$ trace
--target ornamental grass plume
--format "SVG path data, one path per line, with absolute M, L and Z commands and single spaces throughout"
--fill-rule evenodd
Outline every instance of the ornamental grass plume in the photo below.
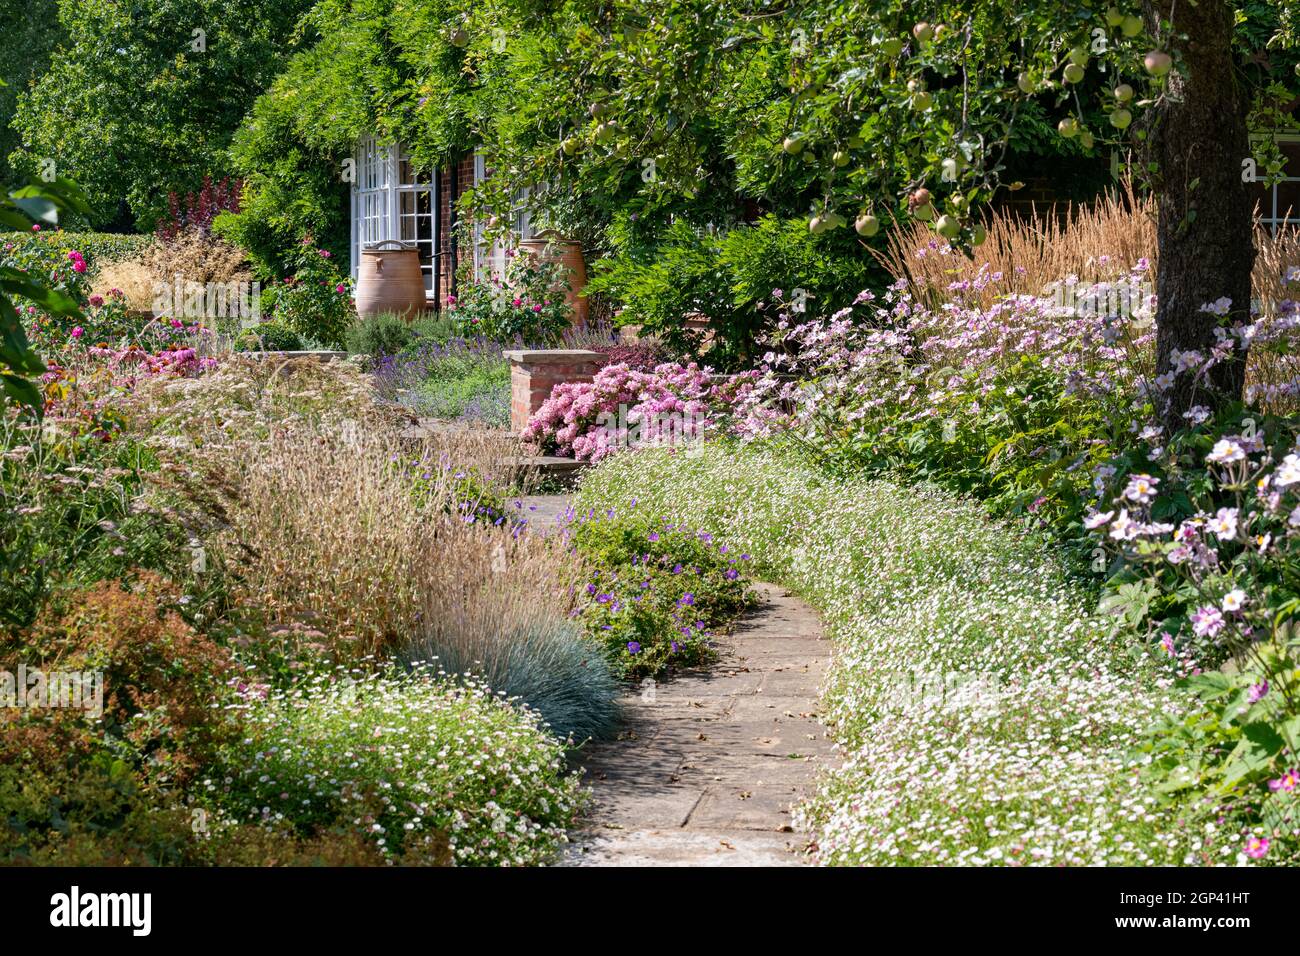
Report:
M 1109 192 L 1092 205 L 1067 204 L 1061 215 L 1043 214 L 1035 207 L 1028 217 L 1000 209 L 987 218 L 988 239 L 968 258 L 946 244 L 923 221 L 911 220 L 890 232 L 885 251 L 875 256 L 895 279 L 906 280 L 915 298 L 934 309 L 947 301 L 954 285 L 961 285 L 968 305 L 986 308 L 1008 293 L 1041 295 L 1048 286 L 1073 274 L 1086 283 L 1112 279 L 1142 259 L 1156 262 L 1156 233 L 1153 202 L 1139 198 L 1128 182 L 1120 190 Z M 966 287 L 982 275 L 999 277 L 974 292 Z
M 1058 210 L 1033 208 L 1028 217 L 1006 209 L 996 210 L 986 218 L 988 238 L 969 258 L 948 247 L 925 222 L 912 219 L 889 232 L 886 248 L 875 257 L 896 280 L 905 280 L 915 299 L 932 308 L 940 307 L 960 287 L 966 305 L 987 308 L 1008 293 L 1040 295 L 1052 285 L 1075 275 L 1082 284 L 1113 280 L 1143 259 L 1151 264 L 1153 278 L 1158 268 L 1155 201 L 1137 194 L 1131 182 L 1127 181 L 1091 204 L 1067 204 Z M 1289 268 L 1300 265 L 1300 232 L 1284 228 L 1275 235 L 1261 227 L 1256 230 L 1255 243 L 1258 254 L 1252 279 L 1255 299 L 1274 304 L 1295 296 L 1285 280 Z M 999 280 L 971 289 L 980 276 L 997 276 Z
M 479 467 L 468 462 L 489 458 L 486 439 L 467 433 L 458 437 L 456 465 L 436 439 L 417 445 L 400 444 L 393 433 L 359 428 L 328 429 L 307 425 L 277 430 L 262 441 L 236 444 L 233 470 L 224 474 L 229 521 L 228 548 L 253 598 L 282 622 L 309 622 L 358 655 L 390 653 L 411 632 L 424 609 L 426 593 L 449 577 L 468 601 L 472 580 L 465 573 L 482 551 L 490 558 L 496 544 L 511 539 L 502 529 L 476 527 L 490 471 L 478 490 L 462 479 Z
M 246 462 L 239 496 L 231 501 L 231 555 L 254 603 L 266 608 L 277 623 L 306 623 L 328 635 L 336 653 L 349 658 L 373 655 L 410 661 L 433 660 L 449 672 L 472 674 L 509 699 L 520 699 L 539 712 L 557 735 L 579 739 L 606 735 L 617 722 L 618 687 L 596 644 L 587 641 L 566 618 L 571 606 L 573 564 L 558 540 L 522 533 L 486 502 L 488 493 L 466 483 L 472 467 L 451 462 L 452 447 L 431 441 L 417 451 L 374 432 L 345 436 L 295 433 L 268 442 L 264 456 Z M 453 449 L 459 458 L 476 439 L 465 431 Z
M 530 703 L 560 736 L 604 734 L 615 720 L 617 688 L 597 647 L 580 638 L 570 623 L 572 562 L 560 543 L 523 533 L 505 517 L 502 491 L 518 441 L 498 433 L 463 429 L 420 440 L 402 439 L 389 415 L 345 366 L 320 367 L 315 363 L 268 363 L 237 358 L 179 390 L 147 389 L 132 419 L 169 463 L 159 477 L 221 522 L 214 559 L 239 582 L 236 603 L 262 609 L 269 628 L 306 624 L 322 633 L 335 656 L 348 660 L 374 657 L 437 661 L 450 672 L 472 672 L 498 692 Z

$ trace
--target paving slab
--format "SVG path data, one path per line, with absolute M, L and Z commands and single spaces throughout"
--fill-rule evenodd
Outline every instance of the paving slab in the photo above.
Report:
M 835 762 L 833 746 L 817 717 L 820 688 L 832 652 L 815 611 L 780 587 L 761 584 L 759 604 L 718 641 L 720 659 L 710 668 L 655 684 L 652 695 L 640 688 L 627 694 L 628 722 L 621 739 L 593 745 L 578 758 L 594 802 L 559 862 L 563 865 L 644 866 L 786 866 L 806 864 L 809 835 L 793 831 L 791 809 L 810 793 L 817 773 Z

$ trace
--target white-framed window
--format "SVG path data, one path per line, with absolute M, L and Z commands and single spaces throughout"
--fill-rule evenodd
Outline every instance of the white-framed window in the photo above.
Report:
M 1282 171 L 1286 174 L 1281 181 L 1271 186 L 1261 183 L 1258 187 L 1259 223 L 1267 228 L 1275 235 L 1283 227 L 1300 227 L 1300 134 L 1286 133 L 1277 133 L 1272 135 L 1288 162 Z
M 351 235 L 351 274 L 356 279 L 362 250 L 379 241 L 398 240 L 414 244 L 418 250 L 427 298 L 434 299 L 434 250 L 438 224 L 434 179 L 430 170 L 416 168 L 403 146 L 382 144 L 371 136 L 360 141 L 355 155 L 356 177 L 352 190 Z
M 505 247 L 499 240 L 492 243 L 490 249 L 486 239 L 484 224 L 477 220 L 474 225 L 474 275 L 476 281 L 483 281 L 492 276 L 503 276 L 506 263 Z M 527 206 L 530 191 L 526 188 L 516 191 L 512 199 L 513 212 L 511 229 L 517 240 L 521 241 L 533 238 L 531 214 Z M 476 188 L 488 178 L 489 174 L 484 154 L 476 153 L 474 157 L 474 184 Z

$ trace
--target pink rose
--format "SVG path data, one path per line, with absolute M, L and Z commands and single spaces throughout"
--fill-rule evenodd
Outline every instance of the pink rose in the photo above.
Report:
M 72 328 L 70 335 L 75 339 L 80 339 L 84 334 L 84 329 L 79 326 Z

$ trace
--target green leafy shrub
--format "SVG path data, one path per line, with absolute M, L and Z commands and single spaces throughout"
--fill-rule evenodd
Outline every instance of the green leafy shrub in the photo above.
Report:
M 456 296 L 448 296 L 447 315 L 455 323 L 460 335 L 467 338 L 483 338 L 498 342 L 519 342 L 538 345 L 557 341 L 572 322 L 572 312 L 565 295 L 568 285 L 557 263 L 543 261 L 531 256 L 512 256 L 504 276 L 494 276 L 487 280 L 463 285 Z
M 358 319 L 349 326 L 346 336 L 347 350 L 353 354 L 365 355 L 375 359 L 385 356 L 398 354 L 415 339 L 415 333 L 409 324 L 396 314 L 386 313 Z
M 246 733 L 226 751 L 222 769 L 211 778 L 210 800 L 241 821 L 282 821 L 301 834 L 341 825 L 367 838 L 390 860 L 415 860 L 449 841 L 456 864 L 515 865 L 545 862 L 572 823 L 579 803 L 578 783 L 564 772 L 563 744 L 541 728 L 536 714 L 509 706 L 481 684 L 443 680 L 428 667 L 416 667 L 411 673 L 386 675 L 343 670 L 314 678 L 292 691 L 247 696 L 241 710 Z
M 291 329 L 304 339 L 316 341 L 335 349 L 345 348 L 346 331 L 354 315 L 351 298 L 351 280 L 337 265 L 329 250 L 316 247 L 308 237 L 302 241 L 290 264 L 294 272 L 281 283 L 267 292 L 274 321 Z
M 234 349 L 241 352 L 256 351 L 295 351 L 302 350 L 304 346 L 302 339 L 297 332 L 278 322 L 263 322 L 243 331 L 235 340 Z
M 16 168 L 35 174 L 47 156 L 91 184 L 94 211 L 87 210 L 83 218 L 98 225 L 133 221 L 149 229 L 166 213 L 168 191 L 196 189 L 206 174 L 224 174 L 230 137 L 256 98 L 278 74 L 299 38 L 299 21 L 312 5 L 306 0 L 243 0 L 185 8 L 167 0 L 142 0 L 130 8 L 88 6 L 60 9 L 57 17 L 67 32 L 46 69 L 21 95 L 12 126 L 21 133 L 23 148 L 11 159 Z M 195 23 L 202 20 L 205 42 L 202 53 L 193 49 Z M 104 36 L 114 36 L 112 46 L 101 43 Z M 130 211 L 122 215 L 123 199 Z
M 655 243 L 642 247 L 627 247 L 616 256 L 595 262 L 588 293 L 606 293 L 622 304 L 619 324 L 635 324 L 662 338 L 669 350 L 681 353 L 700 352 L 704 334 L 687 328 L 683 320 L 695 313 L 707 319 L 714 338 L 709 351 L 710 362 L 725 367 L 742 367 L 752 360 L 756 341 L 778 318 L 772 295 L 779 289 L 787 300 L 797 299 L 802 310 L 827 314 L 852 302 L 856 294 L 875 274 L 866 257 L 848 257 L 832 252 L 827 242 L 811 236 L 803 220 L 783 220 L 769 214 L 753 225 L 741 225 L 717 236 L 698 230 L 681 220 L 665 229 Z

